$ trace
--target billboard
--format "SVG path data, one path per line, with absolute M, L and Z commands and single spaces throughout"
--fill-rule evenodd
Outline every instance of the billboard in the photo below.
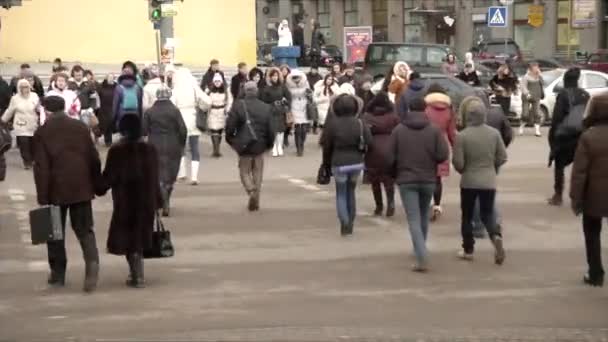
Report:
M 344 62 L 351 64 L 364 61 L 368 45 L 372 42 L 373 32 L 371 25 L 364 27 L 344 27 Z
M 596 0 L 572 0 L 571 16 L 572 20 L 572 27 L 576 29 L 581 28 L 593 27 L 596 23 Z

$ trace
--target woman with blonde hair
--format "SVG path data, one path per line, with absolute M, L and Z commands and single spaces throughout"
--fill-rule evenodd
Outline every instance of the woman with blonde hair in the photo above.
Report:
M 14 132 L 17 138 L 17 143 L 23 160 L 24 168 L 27 170 L 31 168 L 33 164 L 33 136 L 39 126 L 39 108 L 40 100 L 37 94 L 32 91 L 32 85 L 25 79 L 20 79 L 17 84 L 18 92 L 12 97 L 8 108 L 2 116 L 1 121 L 7 123 L 12 120 Z

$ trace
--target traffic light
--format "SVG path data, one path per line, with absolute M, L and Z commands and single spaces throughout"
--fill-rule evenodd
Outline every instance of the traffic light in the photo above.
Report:
M 149 7 L 149 19 L 153 22 L 157 22 L 161 20 L 162 18 L 162 14 L 161 5 L 162 1 L 160 0 L 150 0 Z

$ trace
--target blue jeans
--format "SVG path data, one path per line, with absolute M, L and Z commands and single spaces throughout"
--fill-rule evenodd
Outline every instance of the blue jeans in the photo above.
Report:
M 406 214 L 414 250 L 418 263 L 421 264 L 425 263 L 427 254 L 426 241 L 428 235 L 429 219 L 429 210 L 430 204 L 435 188 L 435 184 L 423 183 L 415 183 L 411 184 L 401 184 L 399 187 L 403 206 Z
M 361 171 L 360 170 L 344 172 L 340 172 L 336 167 L 332 170 L 334 177 L 336 189 L 336 208 L 338 217 L 342 226 L 352 226 L 354 223 L 356 215 L 356 203 L 355 192 L 357 181 Z
M 191 153 L 191 160 L 194 161 L 200 161 L 199 142 L 199 136 L 188 136 L 188 146 Z

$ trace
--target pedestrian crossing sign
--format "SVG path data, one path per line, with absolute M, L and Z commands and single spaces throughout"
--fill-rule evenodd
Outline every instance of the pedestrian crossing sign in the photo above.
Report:
M 488 27 L 507 27 L 507 7 L 503 6 L 494 6 L 488 8 Z

